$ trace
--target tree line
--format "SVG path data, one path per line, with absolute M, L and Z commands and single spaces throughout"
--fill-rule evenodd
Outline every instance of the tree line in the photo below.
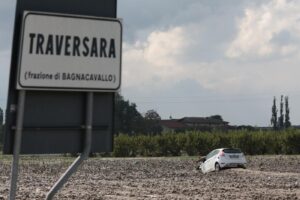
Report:
M 116 94 L 115 111 L 115 131 L 117 134 L 120 133 L 131 135 L 137 135 L 141 134 L 148 135 L 156 135 L 162 133 L 161 119 L 160 115 L 156 111 L 152 109 L 147 111 L 144 115 L 139 112 L 135 103 L 131 103 L 129 100 L 125 100 L 123 96 L 119 94 Z M 274 97 L 273 102 L 272 111 L 271 124 L 274 130 L 282 130 L 291 127 L 290 116 L 289 100 L 288 96 L 281 95 L 280 99 L 279 108 L 279 117 L 276 101 L 276 97 Z M 2 108 L 0 108 L 0 145 L 3 141 L 3 127 L 4 113 Z
M 161 119 L 160 115 L 154 110 L 153 109 L 149 110 L 143 115 L 140 113 L 138 111 L 135 103 L 132 103 L 128 100 L 124 100 L 123 96 L 119 94 L 116 95 L 115 118 L 116 131 L 115 129 L 116 134 L 121 133 L 131 135 L 144 134 L 149 135 L 153 135 L 160 134 L 162 131 L 162 127 L 160 123 Z

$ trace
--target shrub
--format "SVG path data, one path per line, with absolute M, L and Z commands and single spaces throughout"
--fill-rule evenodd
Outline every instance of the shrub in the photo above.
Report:
M 300 132 L 298 129 L 297 131 L 293 130 L 289 130 L 284 133 L 283 148 L 285 152 L 283 153 L 288 154 L 299 154 L 300 150 Z
M 217 132 L 207 132 L 191 131 L 183 133 L 164 133 L 160 135 L 152 136 L 141 135 L 137 136 L 120 135 L 115 138 L 115 148 L 113 154 L 115 156 L 121 157 L 138 156 L 179 156 L 184 152 L 191 156 L 199 155 L 205 155 L 213 149 L 224 147 L 239 148 L 246 154 L 252 155 L 263 154 L 300 154 L 300 130 L 290 129 L 283 131 L 259 131 L 237 130 L 224 133 L 219 131 Z
M 156 136 L 151 136 L 139 135 L 141 136 L 137 136 L 136 145 L 138 148 L 138 155 L 145 156 L 156 156 L 157 154 L 157 147 Z
M 126 135 L 123 134 L 119 134 L 121 135 L 115 137 L 114 142 L 114 148 L 113 155 L 116 157 L 132 157 L 136 156 L 137 148 L 135 143 L 135 139 L 134 137 L 130 137 Z
M 156 138 L 158 144 L 159 154 L 163 156 L 178 156 L 181 154 L 182 146 L 179 144 L 183 142 L 180 142 L 181 139 L 179 134 L 169 133 L 165 133 L 160 136 L 157 136 L 157 140 Z
M 197 146 L 196 142 L 197 143 L 196 139 L 199 137 L 197 133 L 198 132 L 187 132 L 186 134 L 185 132 L 186 141 L 184 146 L 183 147 L 184 149 L 183 150 L 190 156 L 196 155 L 198 152 Z

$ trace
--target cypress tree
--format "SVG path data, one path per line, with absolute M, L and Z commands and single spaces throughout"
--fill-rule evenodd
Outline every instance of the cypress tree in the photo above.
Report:
M 290 113 L 289 105 L 288 100 L 288 96 L 286 96 L 285 99 L 285 120 L 284 124 L 285 128 L 289 128 L 291 125 L 289 113 Z
M 272 110 L 271 125 L 272 125 L 274 130 L 277 130 L 277 112 L 276 103 L 276 99 L 274 95 Z
M 278 119 L 278 127 L 279 129 L 283 129 L 284 127 L 284 121 L 283 106 L 283 95 L 281 95 L 280 108 L 280 115 Z

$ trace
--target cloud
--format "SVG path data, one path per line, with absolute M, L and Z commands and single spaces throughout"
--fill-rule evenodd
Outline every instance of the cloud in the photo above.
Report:
M 197 41 L 197 38 L 191 38 L 189 33 L 194 30 L 189 27 L 174 27 L 164 31 L 155 31 L 151 33 L 145 41 L 136 41 L 136 43 L 132 45 L 127 43 L 124 45 L 123 58 L 123 78 L 124 88 L 133 87 L 142 90 L 146 88 L 150 88 L 156 90 L 165 89 L 174 85 L 181 81 L 188 80 L 193 80 L 205 89 L 229 92 L 238 92 L 250 86 L 247 86 L 247 80 L 253 78 L 250 74 L 256 74 L 248 70 L 241 70 L 240 66 L 235 63 L 229 63 L 224 60 L 216 60 L 213 62 L 199 62 L 198 58 L 191 58 L 188 62 L 183 57 L 189 57 L 188 50 L 194 47 L 193 41 Z
M 180 81 L 189 80 L 194 80 L 201 88 L 226 94 L 254 93 L 261 92 L 295 91 L 298 84 L 296 74 L 300 73 L 297 64 L 300 60 L 298 53 L 299 49 L 300 34 L 297 34 L 296 25 L 299 14 L 300 2 L 294 1 L 270 1 L 235 10 L 229 13 L 222 13 L 221 8 L 197 22 L 193 21 L 175 26 L 161 27 L 148 32 L 147 36 L 136 38 L 134 43 L 126 41 L 123 54 L 123 88 L 134 88 L 142 90 L 163 90 L 167 88 L 171 88 Z M 173 16 L 180 21 L 181 16 L 185 16 L 182 11 Z M 235 19 L 239 17 L 237 30 L 235 26 Z M 240 17 L 239 9 L 245 12 Z M 268 60 L 261 60 L 261 57 L 268 57 Z M 202 6 L 199 2 L 198 8 Z M 209 13 L 209 9 L 205 9 Z
M 224 56 L 224 51 L 229 39 L 233 37 L 235 25 L 233 19 L 239 15 L 242 6 L 230 1 L 224 3 L 211 3 L 211 1 L 192 1 L 188 3 L 183 1 L 179 1 L 180 6 L 169 1 L 169 8 L 165 7 L 165 3 L 156 10 L 152 20 L 149 19 L 149 15 L 146 15 L 147 20 L 144 22 L 149 25 L 146 27 L 142 24 L 132 22 L 139 20 L 124 16 L 125 28 L 133 27 L 130 22 L 133 23 L 136 29 L 130 29 L 127 34 L 131 35 L 129 40 L 125 40 L 123 55 L 123 88 L 134 87 L 141 89 L 147 87 L 147 88 L 156 89 L 168 88 L 182 80 L 193 79 L 199 84 L 205 88 L 214 89 L 216 85 L 213 80 L 224 80 L 224 76 L 220 79 L 216 76 L 216 71 Z M 175 12 L 166 12 L 166 10 L 170 10 Z M 229 10 L 230 12 L 224 11 Z
M 181 55 L 185 50 L 184 48 L 187 46 L 187 42 L 185 37 L 184 36 L 184 32 L 182 28 L 180 27 L 176 27 L 168 30 L 164 32 L 162 31 L 158 31 L 152 32 L 149 36 L 146 44 L 144 45 L 146 46 L 144 55 L 147 62 L 151 63 L 155 66 L 159 66 L 160 67 L 176 65 L 176 57 Z
M 161 84 L 166 84 L 170 82 L 174 83 L 178 77 L 185 74 L 184 66 L 178 65 L 178 57 L 182 56 L 185 51 L 186 45 L 187 47 L 187 42 L 184 36 L 184 30 L 179 27 L 175 27 L 169 29 L 165 31 L 155 31 L 151 33 L 148 37 L 146 41 L 137 41 L 133 45 L 125 43 L 124 47 L 123 58 L 124 67 L 123 68 L 124 81 L 125 87 L 137 87 L 141 86 L 141 87 L 153 85 L 154 86 L 160 87 Z
M 263 4 L 258 7 L 249 8 L 245 9 L 244 16 L 238 23 L 238 32 L 236 37 L 232 42 L 227 50 L 226 55 L 231 58 L 240 58 L 244 59 L 251 58 L 257 58 L 255 57 L 264 58 L 274 56 L 287 56 L 295 53 L 299 53 L 300 33 L 300 1 L 296 0 L 273 0 Z

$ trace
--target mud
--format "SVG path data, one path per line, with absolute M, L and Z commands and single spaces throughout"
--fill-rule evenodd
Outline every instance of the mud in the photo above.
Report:
M 79 199 L 83 200 L 90 199 L 300 199 L 300 156 L 252 156 L 247 158 L 248 164 L 246 169 L 230 169 L 204 174 L 195 169 L 197 158 L 142 158 L 120 159 L 98 158 L 89 159 L 60 191 L 54 199 Z M 71 160 L 69 159 L 53 157 L 45 159 L 44 157 L 35 157 L 21 160 L 19 184 L 17 195 L 17 199 L 44 199 L 47 192 L 50 188 L 69 165 Z M 2 159 L 0 162 L 0 200 L 7 199 L 9 187 L 10 159 Z

